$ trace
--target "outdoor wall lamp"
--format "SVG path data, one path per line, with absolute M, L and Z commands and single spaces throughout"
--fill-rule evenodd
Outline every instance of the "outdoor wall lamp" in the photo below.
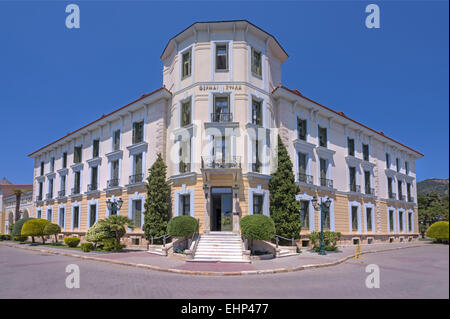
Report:
M 117 215 L 117 213 L 120 209 L 122 207 L 123 201 L 121 198 L 117 199 L 113 199 L 107 199 L 106 202 L 108 208 L 110 212 L 110 215 Z
M 207 184 L 204 184 L 203 188 L 205 195 L 205 199 L 208 199 L 209 188 Z
M 320 232 L 320 249 L 319 254 L 322 255 L 326 255 L 324 242 L 323 231 L 324 218 L 325 214 L 329 212 L 329 208 L 331 204 L 331 199 L 327 196 L 323 199 L 320 200 L 320 204 L 318 206 L 318 200 L 315 195 L 314 195 L 311 201 L 314 208 L 316 210 L 319 206 L 320 208 L 321 215 Z

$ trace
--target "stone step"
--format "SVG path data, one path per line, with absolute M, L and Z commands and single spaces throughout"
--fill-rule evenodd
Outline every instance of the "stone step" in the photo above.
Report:
M 241 256 L 243 255 L 242 252 L 238 251 L 224 251 L 220 252 L 212 251 L 200 251 L 196 252 L 195 256 L 205 255 L 214 256 L 233 256 L 237 255 Z
M 199 258 L 195 258 L 187 261 L 194 262 L 217 262 L 236 263 L 250 263 L 250 261 L 249 260 L 239 259 L 233 260 L 235 259 L 209 259 Z

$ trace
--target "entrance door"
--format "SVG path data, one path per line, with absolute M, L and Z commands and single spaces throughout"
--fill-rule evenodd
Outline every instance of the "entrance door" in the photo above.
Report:
M 233 220 L 232 211 L 232 189 L 229 187 L 217 187 L 211 189 L 211 231 L 232 231 L 232 218 Z

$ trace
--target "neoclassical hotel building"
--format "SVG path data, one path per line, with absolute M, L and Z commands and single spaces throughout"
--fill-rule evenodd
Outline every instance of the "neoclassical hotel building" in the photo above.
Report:
M 410 240 L 418 236 L 415 160 L 424 155 L 389 137 L 319 103 L 281 84 L 281 66 L 289 56 L 273 35 L 246 21 L 196 22 L 169 40 L 162 53 L 163 71 L 163 86 L 105 115 L 30 154 L 34 161 L 34 215 L 60 224 L 65 234 L 82 236 L 98 220 L 109 216 L 106 199 L 120 198 L 124 201 L 119 213 L 133 219 L 136 227 L 127 234 L 126 241 L 132 245 L 146 245 L 142 230 L 146 180 L 149 169 L 160 152 L 168 167 L 167 177 L 171 187 L 171 216 L 190 215 L 200 220 L 200 233 L 212 231 L 239 231 L 239 218 L 251 214 L 270 214 L 268 183 L 276 166 L 276 151 L 277 135 L 281 136 L 292 160 L 294 173 L 301 190 L 296 198 L 301 203 L 302 239 L 305 246 L 308 232 L 319 230 L 320 214 L 311 204 L 312 197 L 331 199 L 330 211 L 325 220 L 325 228 L 342 233 L 344 243 L 358 239 L 363 243 Z

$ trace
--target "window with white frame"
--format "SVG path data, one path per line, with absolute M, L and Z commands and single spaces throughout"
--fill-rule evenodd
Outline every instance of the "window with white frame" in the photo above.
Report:
M 188 100 L 181 103 L 181 127 L 186 126 L 191 124 L 192 110 L 191 99 Z
M 80 206 L 75 206 L 73 207 L 73 211 L 72 222 L 73 228 L 79 228 L 79 224 L 80 210 Z
M 354 232 L 358 231 L 358 207 L 356 206 L 352 206 L 351 209 L 351 219 L 352 231 Z
M 100 141 L 99 139 L 95 139 L 96 140 L 93 140 L 92 154 L 92 158 L 96 158 L 99 157 L 99 153 Z
M 394 232 L 394 217 L 395 211 L 391 209 L 390 209 L 388 213 L 389 215 L 389 230 L 391 233 Z
M 186 50 L 182 55 L 182 79 L 191 75 L 191 65 L 192 63 L 191 50 Z
M 75 146 L 74 149 L 74 156 L 73 163 L 81 163 L 82 159 L 82 146 Z
M 91 227 L 96 223 L 97 219 L 97 204 L 90 204 L 89 207 L 89 227 Z
M 318 127 L 318 132 L 319 142 L 319 146 L 327 148 L 327 128 L 319 126 Z
M 227 44 L 216 44 L 216 56 L 215 54 L 216 62 L 216 70 L 219 71 L 227 71 L 228 69 L 228 48 Z
M 120 129 L 113 131 L 113 151 L 117 151 L 120 150 Z
M 47 220 L 51 222 L 52 222 L 52 208 L 48 208 L 47 211 Z
M 179 196 L 180 203 L 179 206 L 179 216 L 190 216 L 190 207 L 191 195 L 189 194 L 184 194 Z
M 144 138 L 144 120 L 142 120 L 133 123 L 132 139 L 132 143 L 135 144 L 142 142 L 143 142 Z
M 260 77 L 262 76 L 262 53 L 254 48 L 252 48 L 251 51 L 251 68 L 252 74 L 257 76 Z
M 61 228 L 65 228 L 65 209 L 64 207 L 60 207 L 59 210 L 59 214 L 58 223 Z
M 264 195 L 262 194 L 253 194 L 253 214 L 263 214 Z
M 307 121 L 308 120 L 297 117 L 297 138 L 301 140 L 306 141 L 307 137 Z
M 140 199 L 138 200 L 133 200 L 132 205 L 131 219 L 133 222 L 134 227 L 140 228 L 142 224 L 142 200 Z
M 302 226 L 302 229 L 309 230 L 310 227 L 309 222 L 310 217 L 309 216 L 309 201 L 303 200 L 301 200 L 300 203 L 300 214 Z
M 252 99 L 252 124 L 259 126 L 262 126 L 263 122 L 262 111 L 262 101 L 254 99 Z
M 366 219 L 367 231 L 370 232 L 371 232 L 373 228 L 371 227 L 373 226 L 372 223 L 372 207 L 366 207 Z

